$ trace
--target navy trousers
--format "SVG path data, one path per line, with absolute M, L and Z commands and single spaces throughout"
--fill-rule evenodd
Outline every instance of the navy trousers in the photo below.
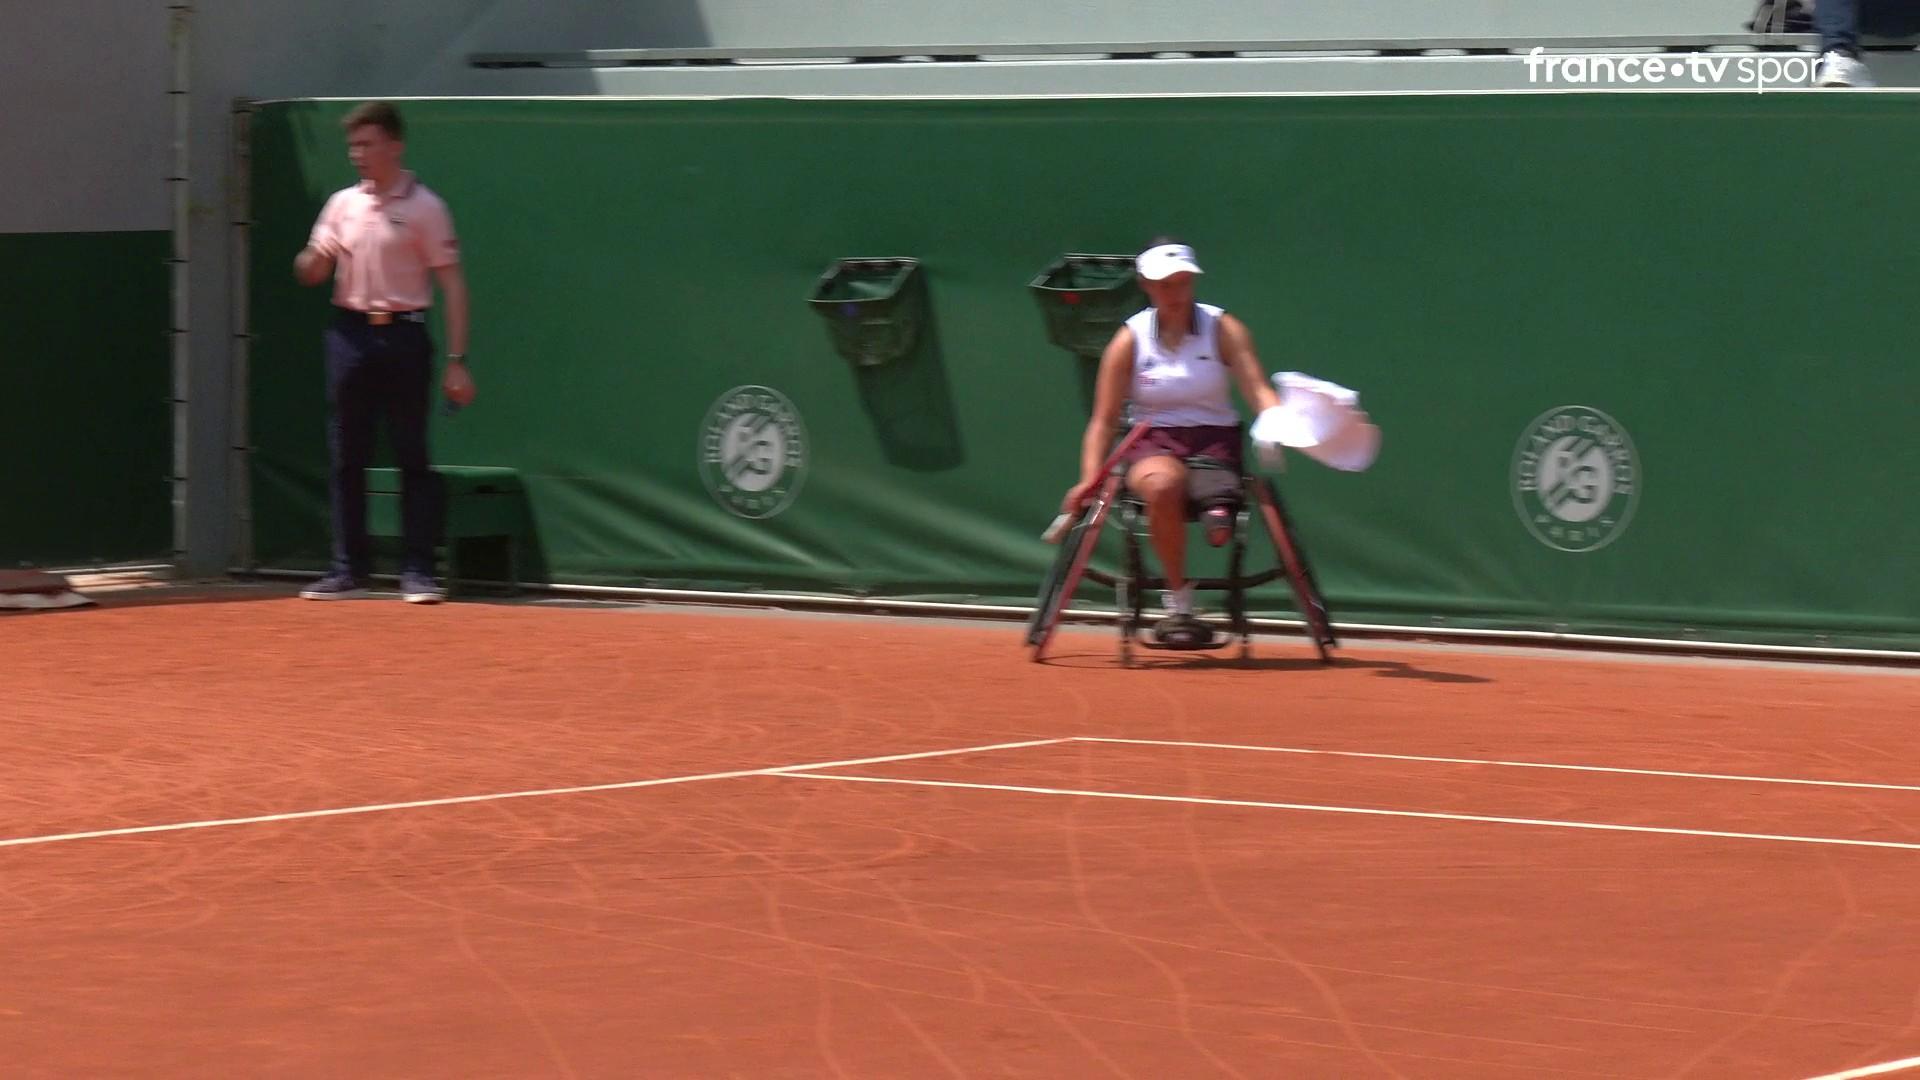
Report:
M 1821 51 L 1841 50 L 1858 56 L 1858 38 L 1861 33 L 1891 37 L 1909 37 L 1920 33 L 1920 4 L 1913 0 L 1818 0 L 1813 13 L 1815 28 L 1822 38 Z
M 433 574 L 439 495 L 429 461 L 427 432 L 431 389 L 433 344 L 424 324 L 398 321 L 384 326 L 372 326 L 349 314 L 337 314 L 325 334 L 327 377 L 334 571 L 364 578 L 372 569 L 372 546 L 367 527 L 366 469 L 372 464 L 376 428 L 384 421 L 402 483 L 403 572 Z

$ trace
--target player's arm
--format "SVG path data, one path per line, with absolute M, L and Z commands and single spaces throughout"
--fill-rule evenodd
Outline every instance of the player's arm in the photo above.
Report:
M 1086 491 L 1099 483 L 1131 381 L 1135 349 L 1134 335 L 1130 327 L 1122 326 L 1104 351 L 1097 374 L 1093 408 L 1083 439 L 1079 481 L 1067 492 L 1062 503 L 1062 513 L 1071 513 Z
M 1134 334 L 1130 327 L 1121 326 L 1103 353 L 1097 373 L 1093 407 L 1083 440 L 1080 485 L 1089 486 L 1100 481 L 1100 470 L 1108 455 L 1131 379 L 1135 350 Z
M 1279 396 L 1269 381 L 1256 353 L 1251 333 L 1242 321 L 1230 314 L 1223 314 L 1220 321 L 1219 346 L 1243 398 L 1256 413 L 1279 405 Z

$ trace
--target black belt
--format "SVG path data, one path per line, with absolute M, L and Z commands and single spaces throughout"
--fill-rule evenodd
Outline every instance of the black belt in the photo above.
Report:
M 426 310 L 390 311 L 360 311 L 336 307 L 336 311 L 339 316 L 353 322 L 376 326 L 383 326 L 398 322 L 408 322 L 422 324 L 426 323 Z

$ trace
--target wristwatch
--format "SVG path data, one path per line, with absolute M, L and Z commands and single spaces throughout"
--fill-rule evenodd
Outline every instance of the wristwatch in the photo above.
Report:
M 448 353 L 447 358 L 450 363 L 459 363 L 464 365 L 466 362 L 466 354 L 462 353 Z

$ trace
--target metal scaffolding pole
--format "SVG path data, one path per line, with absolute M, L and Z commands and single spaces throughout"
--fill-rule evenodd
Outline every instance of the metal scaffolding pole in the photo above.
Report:
M 171 317 L 170 321 L 172 454 L 170 474 L 172 514 L 172 561 L 176 567 L 185 565 L 187 553 L 191 427 L 190 392 L 192 376 L 189 304 L 190 206 L 190 35 L 193 5 L 177 1 L 168 5 L 172 73 L 168 92 L 173 108 L 173 160 L 168 182 L 171 194 Z

